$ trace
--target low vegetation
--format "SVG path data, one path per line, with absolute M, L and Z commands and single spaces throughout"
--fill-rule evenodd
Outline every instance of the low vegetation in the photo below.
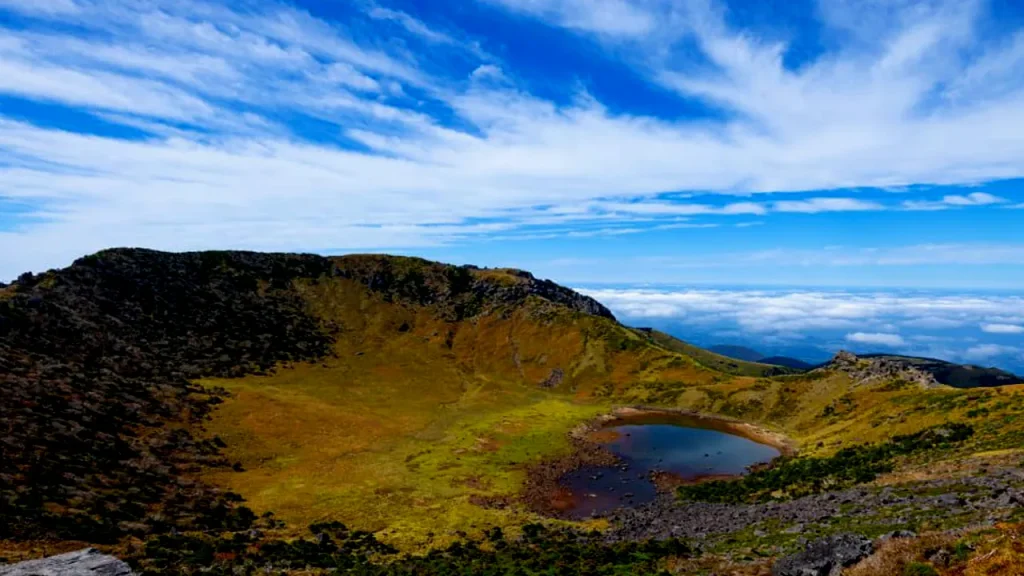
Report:
M 802 496 L 873 481 L 881 474 L 891 472 L 896 458 L 928 450 L 947 448 L 962 442 L 973 435 L 974 431 L 970 425 L 956 423 L 923 430 L 913 434 L 896 436 L 889 440 L 878 444 L 846 447 L 830 457 L 799 457 L 781 460 L 768 468 L 755 471 L 737 480 L 719 480 L 678 487 L 677 493 L 680 498 L 688 500 L 727 503 L 753 502 Z
M 614 574 L 655 573 L 703 563 L 681 542 L 611 544 L 587 530 L 606 528 L 602 520 L 574 524 L 541 518 L 524 505 L 520 493 L 531 465 L 570 450 L 569 432 L 618 405 L 658 405 L 726 415 L 790 436 L 805 454 L 737 482 L 712 482 L 682 489 L 681 497 L 722 502 L 747 502 L 796 496 L 874 479 L 922 455 L 963 446 L 974 431 L 970 449 L 1001 450 L 1019 446 L 1024 436 L 1020 387 L 967 391 L 921 388 L 912 382 L 857 384 L 838 369 L 782 376 L 784 369 L 734 361 L 618 324 L 607 309 L 589 298 L 523 272 L 448 266 L 417 259 L 380 256 L 324 257 L 230 252 L 174 254 L 118 249 L 83 258 L 67 269 L 26 276 L 0 290 L 0 538 L 0 557 L 15 549 L 21 559 L 30 542 L 97 544 L 126 557 L 145 573 L 218 574 L 348 572 L 358 574 Z M 970 426 L 939 424 L 969 420 Z
M 586 533 L 563 529 L 551 529 L 539 524 L 523 525 L 521 537 L 508 539 L 500 528 L 491 529 L 481 540 L 462 540 L 423 555 L 399 554 L 397 550 L 378 541 L 372 533 L 350 530 L 341 522 L 311 524 L 312 536 L 287 540 L 265 536 L 260 530 L 222 534 L 163 535 L 152 539 L 130 559 L 144 574 L 190 575 L 199 574 L 233 576 L 293 571 L 342 572 L 347 574 L 381 576 L 449 574 L 481 575 L 516 574 L 578 575 L 665 574 L 666 560 L 690 557 L 692 549 L 678 540 L 609 544 L 596 532 Z

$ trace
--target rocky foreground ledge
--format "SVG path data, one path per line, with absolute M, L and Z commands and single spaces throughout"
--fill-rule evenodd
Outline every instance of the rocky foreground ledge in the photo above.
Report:
M 6 566 L 0 565 L 0 576 L 133 576 L 133 572 L 127 564 L 112 556 L 106 555 L 93 548 L 87 548 L 81 550 L 40 559 L 22 562 Z

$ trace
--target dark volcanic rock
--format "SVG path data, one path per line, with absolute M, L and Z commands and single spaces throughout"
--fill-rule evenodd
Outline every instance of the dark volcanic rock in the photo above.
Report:
M 846 372 L 856 384 L 868 384 L 885 381 L 901 380 L 913 383 L 923 388 L 933 388 L 941 386 L 934 375 L 898 358 L 884 357 L 859 357 L 847 351 L 840 351 L 835 356 L 824 368 Z
M 854 564 L 872 553 L 872 541 L 862 536 L 848 533 L 836 535 L 810 543 L 804 551 L 776 561 L 772 568 L 772 576 L 839 576 L 844 568 Z
M 901 486 L 899 491 L 888 488 L 857 487 L 807 496 L 791 500 L 748 504 L 730 504 L 680 501 L 672 494 L 667 494 L 650 503 L 635 508 L 621 509 L 608 516 L 612 526 L 605 537 L 612 541 L 681 538 L 716 539 L 763 522 L 786 526 L 807 525 L 826 525 L 840 517 L 869 519 L 897 507 L 906 514 L 926 513 L 933 518 L 954 517 L 970 512 L 979 518 L 1006 520 L 1024 501 L 1024 470 L 1017 468 L 991 469 L 987 475 L 925 481 Z
M 165 424 L 200 422 L 220 399 L 189 383 L 190 377 L 233 376 L 270 369 L 278 362 L 320 358 L 330 351 L 331 335 L 306 310 L 306 303 L 291 286 L 295 278 L 315 278 L 330 271 L 330 261 L 314 256 L 222 252 L 170 254 L 144 250 L 117 249 L 82 258 L 69 268 L 20 279 L 0 302 L 0 470 L 0 538 L 53 538 L 110 541 L 126 533 L 144 534 L 172 529 L 236 528 L 246 524 L 252 514 L 233 505 L 241 499 L 187 479 L 201 466 L 226 466 L 216 443 L 195 438 L 184 427 Z
M 560 368 L 556 368 L 551 371 L 548 377 L 543 380 L 540 384 L 540 387 L 545 388 L 554 388 L 559 386 L 564 381 L 564 371 Z
M 539 280 L 528 272 L 517 270 L 491 270 L 468 266 L 453 266 L 415 258 L 368 255 L 334 257 L 335 274 L 358 281 L 370 289 L 383 295 L 385 299 L 432 306 L 449 319 L 454 320 L 470 317 L 494 307 L 519 305 L 532 295 L 583 313 L 615 320 L 610 311 L 595 300 L 548 280 Z
M 0 566 L 0 576 L 132 576 L 133 572 L 128 565 L 113 556 L 105 555 L 94 549 L 90 548 L 36 560 L 27 561 L 7 566 Z

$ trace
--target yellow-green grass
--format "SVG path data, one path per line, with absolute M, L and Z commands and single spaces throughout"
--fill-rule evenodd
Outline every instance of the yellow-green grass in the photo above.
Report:
M 245 472 L 221 471 L 207 475 L 210 480 L 241 493 L 256 512 L 272 511 L 298 531 L 312 521 L 339 520 L 355 528 L 377 531 L 381 537 L 407 550 L 451 542 L 460 530 L 474 535 L 491 526 L 511 528 L 539 519 L 515 499 L 524 484 L 526 466 L 569 449 L 568 431 L 617 405 L 645 404 L 686 408 L 738 418 L 788 435 L 807 454 L 827 454 L 847 445 L 872 442 L 948 421 L 970 421 L 980 429 L 977 451 L 1002 448 L 990 440 L 1024 434 L 1022 386 L 983 391 L 929 390 L 894 383 L 857 384 L 843 374 L 811 374 L 770 379 L 732 376 L 710 370 L 689 357 L 669 351 L 606 319 L 552 310 L 542 302 L 457 323 L 440 321 L 430 310 L 385 302 L 346 280 L 300 286 L 316 314 L 340 327 L 334 356 L 321 363 L 282 367 L 275 375 L 202 382 L 229 389 L 234 395 L 216 411 L 208 430 L 228 442 L 227 454 L 243 464 Z M 557 367 L 565 371 L 565 381 L 550 391 L 539 386 Z M 505 498 L 506 507 L 480 506 L 483 498 L 495 503 Z
M 470 497 L 513 498 L 525 477 L 524 465 L 569 448 L 567 433 L 576 425 L 608 410 L 608 403 L 579 399 L 569 390 L 550 392 L 537 386 L 556 366 L 571 367 L 566 353 L 585 350 L 577 338 L 540 334 L 530 322 L 513 320 L 453 324 L 440 321 L 427 310 L 389 304 L 343 282 L 308 287 L 317 314 L 340 325 L 335 356 L 320 363 L 284 367 L 272 375 L 202 381 L 204 385 L 226 387 L 233 395 L 216 411 L 208 431 L 226 440 L 228 456 L 241 462 L 245 472 L 219 471 L 207 478 L 242 494 L 257 512 L 272 511 L 297 530 L 314 521 L 340 520 L 355 528 L 382 531 L 381 536 L 407 549 L 452 540 L 458 530 L 476 534 L 493 525 L 513 527 L 536 518 L 516 503 L 503 509 L 472 504 Z M 514 355 L 509 342 L 523 340 Z M 553 343 L 559 349 L 541 351 Z
M 417 547 L 451 539 L 456 531 L 477 532 L 494 525 L 514 527 L 530 520 L 529 514 L 516 505 L 502 510 L 482 507 L 469 501 L 471 496 L 513 497 L 524 477 L 523 464 L 568 448 L 566 433 L 574 426 L 608 409 L 604 406 L 583 403 L 537 391 L 481 381 L 451 381 L 417 389 L 414 378 L 393 380 L 345 377 L 346 370 L 303 365 L 271 377 L 221 381 L 235 396 L 220 409 L 210 429 L 228 442 L 230 455 L 242 462 L 245 472 L 219 472 L 210 478 L 243 494 L 256 511 L 272 510 L 280 518 L 298 528 L 316 520 L 340 520 L 354 527 L 392 534 L 400 546 Z

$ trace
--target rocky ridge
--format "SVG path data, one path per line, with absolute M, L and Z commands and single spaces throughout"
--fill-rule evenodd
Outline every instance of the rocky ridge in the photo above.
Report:
M 848 351 L 841 351 L 821 369 L 841 371 L 849 375 L 856 387 L 880 382 L 903 381 L 911 383 L 925 389 L 935 388 L 944 386 L 933 375 L 910 364 L 891 357 L 862 358 Z

